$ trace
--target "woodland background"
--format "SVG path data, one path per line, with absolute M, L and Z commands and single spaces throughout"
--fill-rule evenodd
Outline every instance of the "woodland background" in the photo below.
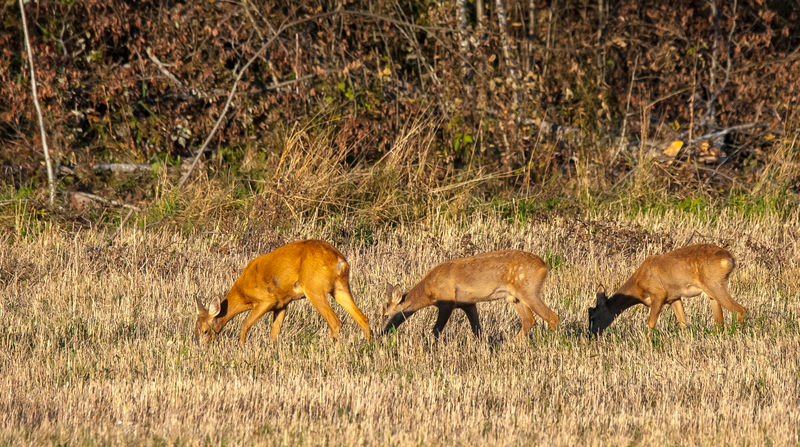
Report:
M 186 210 L 196 201 L 217 198 L 221 209 L 277 217 L 302 212 L 351 214 L 367 220 L 414 220 L 431 209 L 419 202 L 454 203 L 459 209 L 477 201 L 535 199 L 536 203 L 584 205 L 595 198 L 647 205 L 667 200 L 688 208 L 716 202 L 737 203 L 759 195 L 793 200 L 800 186 L 797 150 L 800 26 L 798 1 L 482 1 L 209 1 L 44 1 L 26 3 L 37 77 L 51 154 L 56 166 L 59 213 L 71 223 L 86 224 L 109 218 L 113 210 L 94 212 L 103 204 L 81 192 L 147 210 L 151 222 L 165 217 L 203 218 Z M 18 2 L 6 0 L 0 5 L 0 172 L 4 207 L 18 206 L 22 198 L 32 213 L 43 213 L 45 174 L 23 43 Z M 192 171 L 188 188 L 177 184 L 222 112 L 238 74 L 251 58 L 218 130 L 207 144 L 200 167 Z M 240 200 L 240 207 L 231 209 L 224 200 Z

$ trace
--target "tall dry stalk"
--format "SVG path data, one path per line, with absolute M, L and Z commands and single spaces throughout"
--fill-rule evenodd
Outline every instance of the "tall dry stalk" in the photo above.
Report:
M 49 194 L 49 203 L 51 207 L 54 206 L 55 194 L 55 177 L 49 153 L 41 108 L 38 99 L 37 88 L 36 84 L 34 63 L 27 26 L 26 17 L 24 9 L 23 0 L 19 0 L 19 4 L 25 45 L 31 73 L 31 85 L 34 104 L 37 115 L 41 136 L 44 157 L 47 171 Z

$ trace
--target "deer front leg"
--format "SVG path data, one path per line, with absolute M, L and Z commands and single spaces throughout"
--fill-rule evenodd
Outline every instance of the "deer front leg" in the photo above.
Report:
M 250 328 L 253 324 L 270 310 L 274 306 L 275 302 L 269 302 L 267 303 L 261 303 L 252 309 L 250 313 L 243 324 L 240 335 L 240 345 L 244 346 L 247 334 Z
M 275 343 L 277 339 L 281 329 L 282 324 L 286 314 L 286 307 L 281 308 L 273 310 L 273 320 L 270 337 L 272 342 Z
M 664 297 L 652 297 L 650 301 L 650 314 L 648 320 L 648 327 L 651 331 L 653 329 L 656 323 L 664 302 Z
M 443 304 L 437 306 L 438 314 L 436 322 L 433 328 L 433 334 L 437 339 L 449 320 L 452 313 L 453 305 Z

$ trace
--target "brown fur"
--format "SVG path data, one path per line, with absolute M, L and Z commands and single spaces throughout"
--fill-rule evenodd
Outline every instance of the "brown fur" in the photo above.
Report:
M 557 328 L 559 317 L 542 302 L 542 287 L 547 274 L 547 269 L 544 263 L 538 256 L 518 250 L 507 250 L 486 253 L 445 262 L 435 267 L 404 296 L 399 286 L 387 287 L 388 299 L 384 309 L 384 317 L 391 317 L 385 330 L 398 326 L 409 316 L 423 307 L 435 305 L 438 309 L 438 317 L 433 329 L 434 336 L 438 336 L 449 319 L 453 309 L 458 308 L 466 313 L 473 332 L 478 336 L 480 329 L 476 303 L 504 298 L 514 305 L 522 321 L 522 327 L 517 337 L 524 337 L 534 323 L 533 311 L 546 321 L 553 330 Z
M 271 310 L 274 315 L 271 334 L 273 342 L 277 339 L 289 302 L 306 297 L 329 324 L 331 336 L 337 339 L 341 322 L 328 304 L 327 298 L 330 294 L 357 322 L 367 338 L 372 338 L 367 318 L 354 303 L 349 289 L 349 267 L 343 255 L 335 248 L 326 242 L 317 240 L 305 240 L 291 243 L 256 258 L 248 264 L 222 301 L 216 297 L 207 308 L 197 299 L 197 319 L 194 330 L 194 339 L 204 344 L 210 342 L 226 323 L 236 315 L 245 311 L 251 311 L 241 328 L 240 343 L 244 344 L 248 330 L 259 319 Z
M 714 319 L 719 326 L 723 324 L 722 306 L 735 314 L 742 321 L 746 312 L 745 308 L 732 299 L 727 288 L 728 279 L 735 266 L 735 261 L 731 253 L 724 249 L 712 244 L 699 244 L 685 247 L 663 254 L 648 257 L 634 273 L 611 298 L 607 298 L 604 290 L 598 291 L 596 307 L 590 309 L 590 330 L 595 333 L 600 333 L 624 310 L 635 304 L 644 304 L 651 308 L 647 326 L 652 329 L 664 304 L 669 304 L 673 310 L 681 328 L 685 327 L 686 321 L 681 299 L 685 297 L 694 297 L 704 292 L 710 298 Z

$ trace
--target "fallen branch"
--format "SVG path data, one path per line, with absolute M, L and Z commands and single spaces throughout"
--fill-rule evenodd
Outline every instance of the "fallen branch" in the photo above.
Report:
M 150 47 L 146 47 L 146 54 L 150 59 L 158 68 L 161 72 L 173 82 L 182 88 L 184 87 L 183 83 L 169 71 L 166 67 L 156 56 L 152 54 Z
M 82 192 L 71 192 L 72 197 L 78 201 L 94 201 L 109 205 L 121 207 L 132 210 L 138 212 L 142 210 L 138 207 L 127 204 L 126 203 L 111 199 L 106 199 L 100 196 L 94 194 Z
M 765 122 L 757 122 L 753 123 L 750 123 L 738 125 L 730 127 L 717 131 L 709 133 L 699 137 L 693 139 L 689 141 L 689 145 L 694 144 L 707 140 L 716 138 L 730 133 L 749 129 L 754 128 L 765 128 L 769 127 L 769 124 Z
M 147 171 L 151 171 L 153 168 L 153 166 L 149 164 L 140 164 L 118 163 L 111 163 L 107 164 L 96 164 L 91 167 L 91 169 L 96 171 L 117 172 L 129 173 Z
M 32 94 L 39 125 L 41 135 L 43 151 L 46 165 L 48 180 L 50 207 L 54 206 L 55 192 L 55 178 L 47 144 L 46 135 L 41 108 L 38 99 L 33 58 L 29 38 L 25 13 L 23 4 L 23 0 L 19 0 L 19 4 L 25 43 L 31 74 L 31 82 Z

